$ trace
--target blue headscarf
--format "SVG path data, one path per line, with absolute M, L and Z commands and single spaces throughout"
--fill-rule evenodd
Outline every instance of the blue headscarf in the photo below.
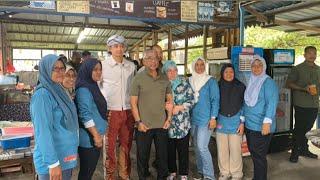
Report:
M 162 73 L 166 74 L 168 70 L 173 68 L 177 69 L 177 67 L 176 63 L 172 60 L 167 60 L 163 65 L 162 69 Z M 178 76 L 173 80 L 171 80 L 172 91 L 174 91 L 177 87 L 180 83 L 181 85 L 181 80 Z
M 92 58 L 83 62 L 79 70 L 78 75 L 76 82 L 76 89 L 83 87 L 88 88 L 91 93 L 93 97 L 97 107 L 100 114 L 103 119 L 107 120 L 107 103 L 98 86 L 97 82 L 92 79 L 92 74 L 93 70 L 96 65 L 96 64 L 100 63 L 101 66 L 101 62 L 94 58 Z
M 64 89 L 61 84 L 55 83 L 51 78 L 53 70 L 55 64 L 59 59 L 61 57 L 51 54 L 44 56 L 41 60 L 39 64 L 39 83 L 36 89 L 37 90 L 41 88 L 44 88 L 48 90 L 53 96 L 62 110 L 64 115 L 64 121 L 62 122 L 62 126 L 66 128 L 67 130 L 72 131 L 77 131 L 79 126 L 78 125 L 78 119 L 76 107 L 74 103 L 69 97 Z
M 269 77 L 266 73 L 266 68 L 267 68 L 265 59 L 262 57 L 258 55 L 254 55 L 252 60 L 251 61 L 251 67 L 256 60 L 260 61 L 263 65 L 263 70 L 261 74 L 257 76 L 255 75 L 251 72 L 251 74 L 249 82 L 247 87 L 245 91 L 245 94 L 244 99 L 246 104 L 250 107 L 251 107 L 255 106 L 258 100 L 259 94 L 261 89 L 263 85 L 265 80 Z

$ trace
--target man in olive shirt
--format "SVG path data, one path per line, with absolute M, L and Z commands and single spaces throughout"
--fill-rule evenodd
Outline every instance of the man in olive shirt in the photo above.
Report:
M 171 110 L 166 113 L 165 111 L 166 101 L 170 104 L 172 104 L 171 84 L 165 75 L 157 71 L 159 64 L 155 50 L 146 50 L 144 53 L 143 62 L 146 68 L 144 71 L 135 76 L 132 84 L 130 93 L 131 97 L 131 105 L 132 111 L 137 127 L 136 135 L 137 155 L 137 165 L 139 180 L 145 180 L 148 175 L 148 170 L 147 170 L 152 140 L 154 141 L 156 151 L 157 169 L 158 174 L 157 177 L 158 180 L 165 180 L 168 175 L 167 154 L 168 133 L 167 130 L 170 125 L 171 117 L 172 113 Z
M 293 103 L 295 111 L 295 124 L 293 132 L 293 146 L 290 158 L 289 160 L 295 164 L 298 160 L 298 156 L 303 156 L 316 159 L 318 156 L 310 152 L 308 148 L 307 140 L 305 134 L 312 128 L 314 123 L 317 116 L 319 103 L 320 73 L 320 67 L 315 64 L 314 62 L 317 56 L 317 49 L 313 46 L 309 46 L 305 48 L 304 53 L 305 61 L 302 63 L 294 67 L 289 75 L 287 82 L 287 87 L 292 89 L 293 95 Z

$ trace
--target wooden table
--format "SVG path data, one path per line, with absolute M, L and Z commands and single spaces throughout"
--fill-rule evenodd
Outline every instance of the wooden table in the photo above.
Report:
M 22 173 L 30 173 L 35 174 L 35 168 L 34 170 L 33 159 L 31 155 L 30 157 L 26 157 L 18 159 L 0 160 L 0 170 L 3 168 L 6 168 L 14 166 L 21 166 L 21 169 Z M 0 172 L 0 176 L 2 175 L 1 170 Z

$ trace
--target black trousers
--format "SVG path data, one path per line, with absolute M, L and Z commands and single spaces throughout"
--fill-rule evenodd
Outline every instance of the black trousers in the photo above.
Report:
M 96 168 L 97 163 L 99 159 L 100 153 L 101 150 L 97 148 L 93 147 L 94 148 L 86 148 L 80 147 L 79 146 L 78 151 L 80 162 L 80 170 L 78 176 L 78 180 L 91 180 L 93 175 Z
M 144 180 L 146 179 L 148 163 L 149 163 L 150 152 L 152 141 L 154 141 L 156 151 L 157 171 L 157 179 L 160 180 L 165 180 L 168 175 L 168 156 L 167 158 L 168 131 L 164 129 L 160 128 L 154 128 L 156 129 L 151 129 L 146 132 L 146 133 L 138 131 L 137 128 L 135 134 L 136 134 L 137 156 L 137 165 L 139 180 Z
M 310 131 L 313 126 L 314 123 L 317 116 L 318 110 L 317 108 L 303 108 L 298 106 L 294 106 L 295 110 L 295 123 L 293 133 L 293 150 L 297 152 L 301 152 L 309 150 L 308 149 L 308 145 L 307 143 L 308 141 L 305 135 L 308 131 Z
M 251 154 L 251 157 L 253 161 L 254 169 L 254 175 L 253 179 L 256 180 L 267 180 L 267 170 L 268 168 L 266 156 L 269 148 L 270 143 L 272 136 L 271 134 L 263 136 L 260 131 L 254 131 L 247 129 L 245 129 L 248 146 L 249 150 Z
M 189 137 L 190 137 L 189 133 L 183 138 L 179 139 L 173 138 L 169 138 L 168 143 L 168 164 L 169 172 L 171 173 L 175 173 L 177 172 L 176 155 L 177 151 L 178 153 L 179 171 L 179 175 L 188 175 L 189 165 Z

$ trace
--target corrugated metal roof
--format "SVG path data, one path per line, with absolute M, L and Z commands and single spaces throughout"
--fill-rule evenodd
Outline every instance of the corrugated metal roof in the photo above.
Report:
M 77 39 L 81 31 L 84 30 L 85 37 L 79 45 L 78 43 L 78 48 L 88 48 L 92 50 L 98 50 L 105 49 L 105 41 L 112 35 L 119 34 L 127 38 L 127 42 L 129 46 L 141 41 L 141 39 L 152 32 L 152 30 L 158 30 L 160 26 L 166 31 L 171 27 L 174 39 L 180 39 L 184 37 L 186 28 L 185 22 L 180 24 L 176 23 L 145 22 L 136 20 L 116 19 L 93 17 L 45 14 L 18 13 L 13 15 L 13 19 L 18 19 L 21 21 L 11 22 L 6 24 L 9 39 L 11 43 L 12 47 L 18 47 L 41 48 L 41 47 L 62 49 L 64 48 L 71 49 L 75 48 Z M 241 1 L 262 14 L 270 16 L 274 15 L 275 19 L 298 23 L 298 24 L 317 28 L 320 24 L 320 5 L 319 0 L 315 1 L 288 1 L 284 0 L 252 1 Z M 190 23 L 188 28 L 190 32 L 193 32 L 190 37 L 201 35 L 203 30 L 203 25 Z M 300 30 L 293 26 L 283 25 L 278 26 L 273 24 L 267 24 L 267 26 L 276 29 L 287 31 L 295 31 Z M 12 1 L 11 3 L 7 2 L 0 2 L 0 6 L 10 6 L 17 7 L 26 6 L 29 2 Z M 315 34 L 320 32 L 315 32 L 308 29 L 303 29 L 302 33 L 311 34 Z M 246 22 L 248 25 L 253 24 L 262 24 L 254 19 Z M 166 32 L 159 35 L 159 39 L 167 38 Z M 210 25 L 210 30 L 219 26 L 214 25 Z M 246 17 L 251 17 L 250 13 L 246 13 Z M 152 41 L 148 41 L 146 45 L 151 45 Z M 304 8 L 298 8 L 301 4 Z M 290 8 L 294 8 L 294 11 L 290 11 Z M 306 19 L 309 21 L 301 22 Z
M 270 1 L 258 1 L 250 5 L 249 6 L 262 14 L 270 16 L 274 15 L 274 19 L 281 20 L 286 22 L 293 23 L 289 27 L 288 24 L 273 24 L 273 22 L 267 24 L 256 21 L 251 22 L 247 22 L 247 25 L 264 24 L 263 26 L 278 30 L 284 31 L 291 32 L 297 31 L 303 34 L 309 35 L 312 34 L 316 34 L 320 35 L 320 29 L 319 32 L 315 32 L 315 30 L 311 30 L 312 27 L 320 28 L 320 0 L 298 1 L 284 1 L 272 0 Z M 294 24 L 298 25 L 302 25 L 307 26 L 302 29 L 294 25 Z M 251 13 L 246 12 L 247 16 Z

